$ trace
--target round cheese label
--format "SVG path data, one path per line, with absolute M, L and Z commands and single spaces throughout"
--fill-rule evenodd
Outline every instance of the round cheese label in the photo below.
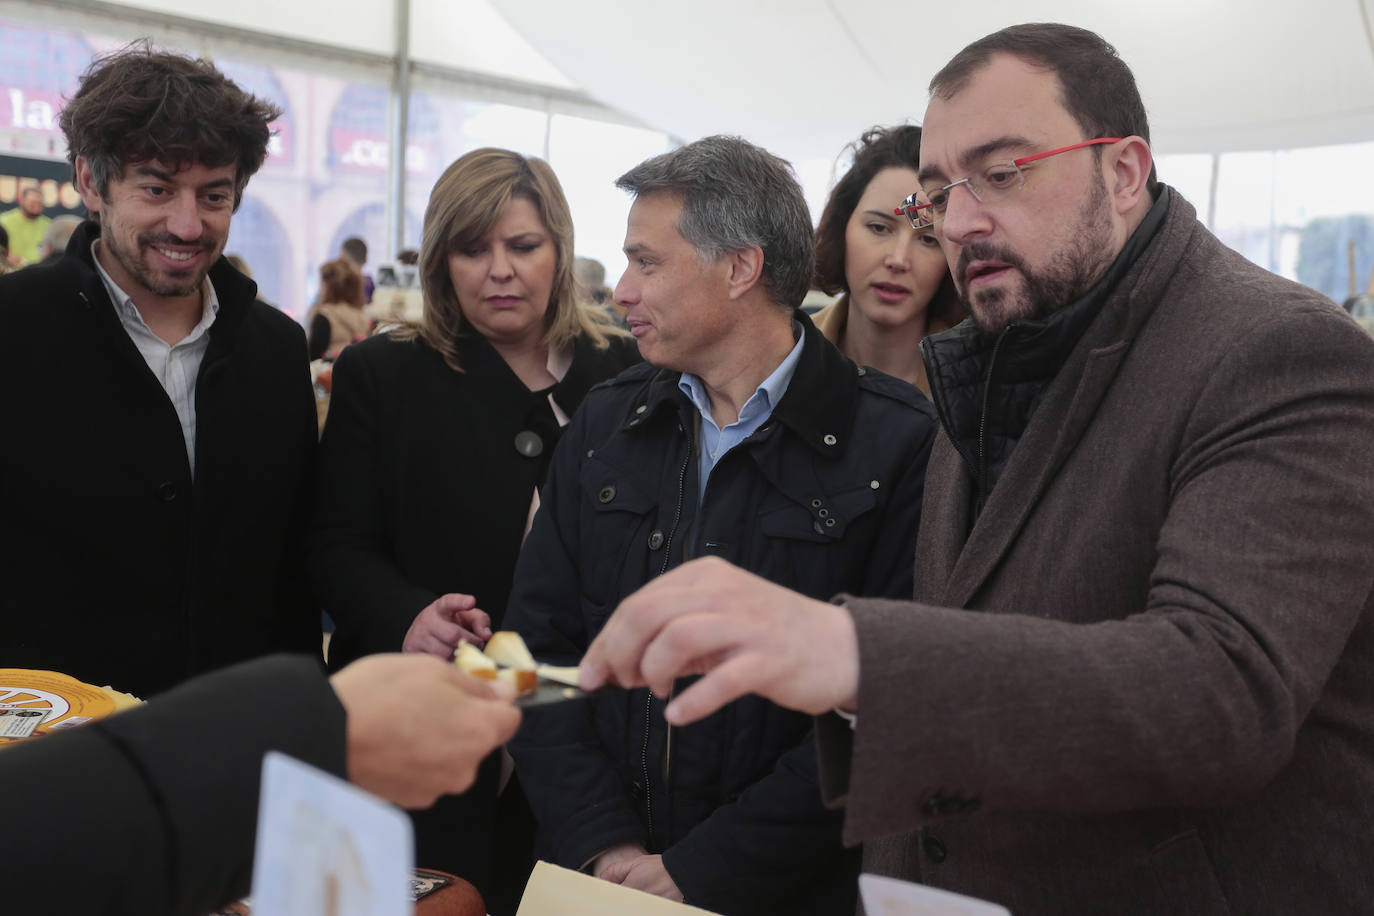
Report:
M 116 702 L 105 690 L 56 672 L 30 669 L 0 669 L 0 742 L 17 740 L 108 715 L 116 709 Z

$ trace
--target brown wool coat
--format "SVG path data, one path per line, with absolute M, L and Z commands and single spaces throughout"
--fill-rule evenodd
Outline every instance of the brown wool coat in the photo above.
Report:
M 846 805 L 846 840 L 865 843 L 865 868 L 996 900 L 1017 914 L 1355 913 L 1374 908 L 1374 343 L 1324 297 L 1257 268 L 1217 242 L 1175 193 L 1166 219 L 1052 382 L 976 523 L 969 527 L 970 477 L 943 432 L 931 455 L 917 557 L 915 602 L 849 599 L 860 641 L 861 681 L 857 731 L 828 716 L 820 721 L 822 764 L 829 798 Z

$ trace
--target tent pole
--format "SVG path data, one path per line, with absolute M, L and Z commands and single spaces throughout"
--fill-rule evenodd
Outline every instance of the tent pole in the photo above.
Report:
M 395 15 L 395 49 L 393 83 L 391 88 L 389 125 L 388 190 L 386 211 L 388 232 L 386 259 L 393 262 L 404 246 L 405 218 L 405 170 L 410 92 L 410 63 L 409 46 L 410 0 L 393 0 Z

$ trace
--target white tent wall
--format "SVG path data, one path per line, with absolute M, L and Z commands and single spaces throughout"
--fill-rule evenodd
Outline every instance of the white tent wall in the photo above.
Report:
M 90 57 L 144 36 L 161 46 L 210 57 L 253 91 L 269 96 L 287 109 L 263 170 L 253 179 L 232 230 L 228 249 L 247 256 L 268 299 L 299 318 L 313 297 L 319 264 L 333 256 L 344 234 L 361 234 L 369 244 L 372 266 L 387 259 L 391 220 L 382 213 L 397 200 L 388 177 L 390 141 L 382 109 L 389 109 L 395 58 L 355 40 L 348 46 L 258 29 L 243 7 L 221 10 L 207 3 L 163 4 L 164 9 L 76 0 L 0 0 L 0 153 L 54 159 L 66 156 L 54 116 Z M 590 99 L 543 64 L 548 83 L 525 79 L 512 63 L 520 57 L 519 38 L 510 32 L 510 54 L 495 54 L 496 39 L 489 43 L 486 69 L 466 69 L 431 59 L 434 39 L 412 46 L 411 126 L 407 136 L 402 245 L 418 247 L 421 220 L 430 188 L 444 166 L 462 153 L 482 145 L 508 146 L 549 159 L 563 178 L 578 228 L 578 253 L 603 259 L 613 277 L 624 267 L 620 247 L 628 200 L 612 187 L 613 178 L 643 157 L 669 148 L 669 137 Z M 0 177 L 0 210 L 13 204 L 13 180 Z M 463 20 L 469 33 L 481 19 L 480 10 Z M 420 20 L 411 30 L 435 31 L 434 20 Z
M 317 2 L 162 0 L 110 3 L 93 0 L 0 0 L 0 21 L 99 35 L 96 51 L 145 34 L 165 46 L 268 68 L 295 112 L 293 164 L 267 167 L 249 188 L 257 203 L 293 235 L 290 257 L 279 269 L 294 284 L 281 303 L 298 314 L 314 273 L 343 225 L 368 206 L 367 239 L 381 258 L 396 241 L 416 244 L 420 216 L 437 168 L 477 145 L 506 145 L 549 158 L 568 189 L 579 231 L 579 252 L 603 259 L 613 280 L 624 262 L 617 249 L 628 202 L 610 183 L 623 169 L 674 141 L 720 132 L 739 133 L 794 161 L 815 215 L 844 160 L 843 147 L 871 124 L 920 121 L 930 75 L 967 41 L 1014 21 L 1063 20 L 1097 30 L 1117 46 L 1142 85 L 1163 180 L 1182 189 L 1221 237 L 1269 269 L 1295 276 L 1299 237 L 1312 218 L 1374 214 L 1374 186 L 1357 181 L 1374 150 L 1374 40 L 1369 29 L 1374 0 L 1160 0 L 1144 6 L 1083 0 L 989 0 L 974 7 L 889 0 L 698 0 L 691 5 L 603 0 L 409 0 L 407 32 L 412 98 L 402 207 L 383 221 L 375 201 L 394 202 L 396 181 L 384 175 L 391 138 L 346 123 L 360 96 L 380 90 L 395 114 L 396 6 L 388 1 L 341 8 Z M 10 91 L 0 84 L 0 150 L 61 157 L 61 148 L 27 128 Z M 346 151 L 329 148 L 352 130 L 363 135 Z M 1364 252 L 1359 271 L 1363 288 L 1374 253 Z M 337 187 L 321 187 L 349 157 Z

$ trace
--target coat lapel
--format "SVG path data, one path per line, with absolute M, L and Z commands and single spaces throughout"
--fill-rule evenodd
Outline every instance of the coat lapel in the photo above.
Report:
M 933 445 L 928 464 L 927 480 L 943 482 L 939 487 L 926 486 L 924 493 L 921 522 L 917 541 L 914 597 L 918 600 L 943 604 L 946 590 L 969 531 L 972 482 L 964 462 L 942 427 Z
M 1168 189 L 1169 208 L 1152 240 L 1117 283 L 1099 313 L 1048 388 L 951 569 L 941 603 L 951 607 L 968 607 L 1013 545 L 1036 506 L 1092 422 L 1134 340 L 1167 289 L 1175 263 L 1190 244 L 1196 225 L 1194 209 L 1183 199 Z M 967 470 L 950 448 L 941 466 L 941 480 L 959 479 L 959 487 L 949 487 L 948 498 L 960 498 L 967 514 L 969 481 Z M 948 525 L 955 519 L 953 508 L 942 508 Z M 969 531 L 966 515 L 958 527 L 946 530 Z M 949 545 L 933 545 L 934 549 L 947 556 Z
M 966 607 L 1020 534 L 1026 520 L 1095 415 L 1129 347 L 1127 341 L 1119 340 L 1091 349 L 1079 348 L 1056 378 L 1012 454 L 1006 468 L 988 500 L 952 570 L 942 603 L 948 606 Z M 965 515 L 969 505 L 967 473 L 962 475 Z

